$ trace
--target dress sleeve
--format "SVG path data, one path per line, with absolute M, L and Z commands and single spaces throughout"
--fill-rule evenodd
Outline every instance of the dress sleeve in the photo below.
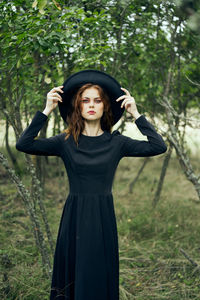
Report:
M 148 121 L 144 115 L 141 115 L 140 117 L 135 120 L 135 122 L 138 128 L 142 134 L 147 136 L 148 141 L 143 140 L 139 140 L 133 139 L 124 135 L 122 135 L 119 132 L 122 143 L 121 150 L 121 158 L 124 157 L 129 157 L 133 156 L 136 157 L 140 157 L 155 156 L 163 153 L 167 151 L 167 147 L 161 135 L 157 133 L 157 132 L 152 124 Z
M 63 133 L 53 136 L 49 138 L 35 138 L 40 130 L 42 128 L 48 117 L 48 116 L 38 110 L 32 120 L 29 126 L 23 131 L 18 140 L 16 144 L 16 149 L 19 151 L 29 154 L 35 155 L 56 156 L 60 156 L 61 154 L 62 144 L 62 140 L 61 135 L 62 137 Z

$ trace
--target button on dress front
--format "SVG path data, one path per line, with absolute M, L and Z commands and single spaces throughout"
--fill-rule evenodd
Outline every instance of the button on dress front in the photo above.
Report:
M 98 136 L 89 136 L 82 134 L 79 137 L 79 143 L 78 148 L 71 134 L 66 141 L 64 132 L 49 138 L 35 138 L 49 116 L 37 110 L 30 124 L 22 133 L 16 144 L 16 149 L 29 154 L 52 156 L 58 156 L 63 160 L 68 177 L 70 189 L 65 202 L 63 209 L 58 232 L 55 251 L 50 296 L 50 300 L 119 300 L 119 263 L 117 227 L 115 215 L 112 191 L 112 185 L 116 169 L 120 160 L 124 157 L 142 157 L 159 155 L 166 151 L 167 147 L 161 135 L 157 133 L 152 124 L 142 115 L 134 121 L 142 134 L 147 136 L 148 141 L 136 140 L 121 134 L 117 129 L 111 133 L 105 130 L 104 133 Z

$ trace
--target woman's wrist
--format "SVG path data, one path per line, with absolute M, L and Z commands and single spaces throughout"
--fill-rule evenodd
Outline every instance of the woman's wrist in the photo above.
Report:
M 44 111 L 43 109 L 43 114 L 44 114 L 48 116 L 51 112 L 48 108 L 45 107 Z
M 138 111 L 131 114 L 135 120 L 135 121 L 142 115 L 138 112 Z

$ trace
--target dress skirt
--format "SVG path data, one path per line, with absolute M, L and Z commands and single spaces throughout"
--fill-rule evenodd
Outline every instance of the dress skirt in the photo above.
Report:
M 112 193 L 104 194 L 83 194 L 69 193 L 63 209 L 57 239 L 54 260 L 51 288 L 50 300 L 62 300 L 66 299 L 71 300 L 119 300 L 119 267 L 118 244 L 117 228 L 113 202 L 113 198 Z

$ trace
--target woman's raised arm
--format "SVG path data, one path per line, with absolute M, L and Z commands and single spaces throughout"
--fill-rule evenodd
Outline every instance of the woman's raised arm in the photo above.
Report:
M 38 133 L 43 126 L 47 119 L 49 114 L 57 107 L 58 101 L 62 101 L 62 97 L 56 92 L 58 91 L 63 92 L 60 85 L 59 87 L 55 87 L 51 89 L 47 96 L 46 106 L 43 112 L 38 110 L 32 120 L 29 126 L 23 131 L 16 144 L 16 149 L 19 151 L 24 152 L 28 154 L 38 155 L 55 156 L 60 156 L 62 147 L 63 135 L 65 133 L 61 133 L 55 136 L 48 138 L 39 138 L 35 139 Z
M 18 140 L 16 144 L 16 149 L 19 151 L 29 154 L 37 155 L 56 156 L 60 156 L 61 151 L 62 147 L 62 141 L 63 133 L 53 136 L 49 138 L 35 138 L 40 130 L 42 128 L 48 117 L 47 115 L 39 111 L 37 111 L 30 124 L 22 133 Z
M 167 147 L 161 135 L 157 133 L 157 132 L 152 124 L 148 121 L 144 115 L 141 115 L 140 117 L 135 120 L 135 122 L 138 128 L 142 134 L 147 136 L 148 141 L 139 140 L 133 139 L 127 136 L 123 135 L 120 134 L 121 142 L 123 143 L 121 149 L 121 157 L 126 157 L 130 156 L 141 157 L 153 156 L 161 154 L 167 151 Z
M 136 103 L 134 98 L 130 94 L 128 90 L 124 88 L 120 88 L 125 92 L 126 95 L 123 95 L 116 99 L 116 101 L 123 100 L 120 107 L 124 106 L 127 111 L 135 118 L 135 122 L 138 128 L 142 134 L 147 136 L 148 141 L 144 141 L 133 139 L 127 136 L 121 135 L 119 131 L 116 131 L 115 134 L 120 135 L 121 153 L 121 158 L 125 156 L 131 156 L 142 157 L 153 156 L 161 154 L 167 151 L 167 147 L 161 135 L 157 133 L 153 125 L 148 121 L 144 115 L 140 115 L 137 109 Z

